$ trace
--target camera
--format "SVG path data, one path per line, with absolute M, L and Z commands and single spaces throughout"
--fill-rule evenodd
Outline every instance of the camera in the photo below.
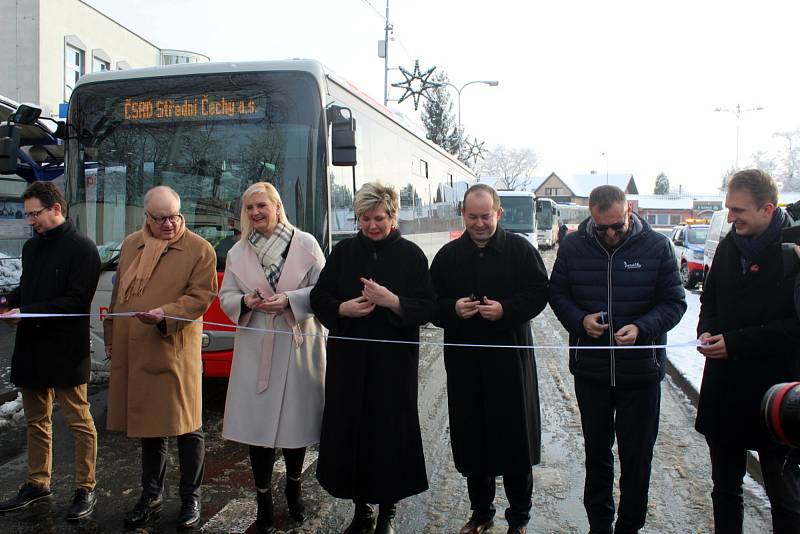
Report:
M 800 447 L 800 382 L 779 383 L 771 387 L 765 394 L 762 400 L 761 414 L 770 434 L 775 441 L 793 447 Z
M 800 200 L 786 207 L 785 209 L 790 222 L 790 226 L 785 228 L 781 232 L 781 249 L 783 264 L 783 272 L 786 277 L 791 277 L 800 273 L 800 260 L 794 250 L 795 245 L 800 245 Z

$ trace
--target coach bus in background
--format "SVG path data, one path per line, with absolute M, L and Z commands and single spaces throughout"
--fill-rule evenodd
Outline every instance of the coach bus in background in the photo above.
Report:
M 500 221 L 500 225 L 507 230 L 523 236 L 538 250 L 536 216 L 536 203 L 535 194 L 529 191 L 501 190 L 496 190 L 500 198 L 503 211 Z
M 590 216 L 589 210 L 588 206 L 571 203 L 569 204 L 559 204 L 557 205 L 559 213 L 560 223 L 567 225 L 567 234 L 577 230 L 580 223 Z
M 549 198 L 536 198 L 535 203 L 538 248 L 543 249 L 554 247 L 558 240 L 558 231 L 560 224 L 559 206 L 555 201 Z
M 168 185 L 179 193 L 187 227 L 207 239 L 217 251 L 219 278 L 224 270 L 226 252 L 240 237 L 240 195 L 251 183 L 270 181 L 280 192 L 289 221 L 316 237 L 326 255 L 337 240 L 358 232 L 352 202 L 354 192 L 365 182 L 377 180 L 394 186 L 400 194 L 399 228 L 403 235 L 419 244 L 430 258 L 449 239 L 449 232 L 463 227 L 456 192 L 476 180 L 471 170 L 425 138 L 424 134 L 317 62 L 307 59 L 269 62 L 200 63 L 87 74 L 79 79 L 69 101 L 65 188 L 70 219 L 97 244 L 106 269 L 102 277 L 92 307 L 101 313 L 108 309 L 116 262 L 123 239 L 144 224 L 143 194 L 154 185 Z M 204 373 L 209 376 L 228 376 L 233 346 L 233 327 L 205 325 L 203 341 Z M 230 324 L 215 301 L 205 318 L 209 322 Z M 102 346 L 101 320 L 92 320 L 93 344 Z

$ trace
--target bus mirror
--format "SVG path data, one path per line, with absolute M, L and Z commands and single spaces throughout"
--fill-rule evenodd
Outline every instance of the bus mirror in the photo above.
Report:
M 356 147 L 355 134 L 356 122 L 350 109 L 334 105 L 329 107 L 327 111 L 329 121 L 331 125 L 331 141 L 332 165 L 337 166 L 355 166 L 357 161 L 356 154 Z
M 41 114 L 41 108 L 31 104 L 20 104 L 14 112 L 8 116 L 8 121 L 19 124 L 30 125 L 34 124 Z
M 20 142 L 20 128 L 14 124 L 7 122 L 0 124 L 0 174 L 16 174 L 17 170 L 17 153 Z

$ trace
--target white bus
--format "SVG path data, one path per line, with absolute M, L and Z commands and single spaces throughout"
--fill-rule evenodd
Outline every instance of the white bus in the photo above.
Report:
M 180 194 L 187 226 L 207 239 L 216 249 L 221 277 L 227 252 L 239 235 L 240 194 L 253 182 L 269 181 L 279 189 L 289 221 L 316 237 L 326 254 L 339 238 L 357 232 L 352 205 L 353 192 L 366 182 L 376 180 L 396 186 L 401 198 L 400 231 L 419 244 L 430 258 L 449 237 L 449 232 L 464 228 L 458 212 L 458 192 L 476 179 L 470 170 L 384 107 L 313 60 L 292 60 L 271 62 L 199 63 L 88 74 L 78 81 L 69 102 L 66 178 L 65 186 L 70 219 L 95 242 L 108 269 L 101 278 L 93 307 L 102 313 L 110 301 L 113 269 L 123 238 L 143 225 L 143 192 L 156 185 L 169 185 Z M 229 330 L 209 328 L 204 337 L 204 373 L 214 376 L 228 375 L 234 334 Z M 216 301 L 207 315 L 210 321 L 225 321 Z M 94 337 L 102 337 L 100 321 L 92 322 Z M 101 339 L 94 339 L 95 347 L 102 347 Z
M 556 243 L 558 238 L 558 231 L 560 224 L 558 204 L 550 198 L 536 198 L 535 204 L 536 208 L 537 237 L 538 247 L 541 249 L 553 247 Z
M 534 192 L 526 191 L 498 190 L 497 193 L 500 198 L 503 211 L 500 224 L 506 230 L 517 233 L 525 237 L 538 250 L 536 215 L 536 204 Z
M 576 231 L 581 222 L 590 216 L 589 210 L 588 206 L 575 204 L 558 204 L 559 216 L 561 223 L 566 224 L 569 233 L 570 232 Z

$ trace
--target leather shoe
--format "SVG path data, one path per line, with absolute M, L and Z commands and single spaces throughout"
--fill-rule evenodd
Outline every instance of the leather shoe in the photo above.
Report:
M 469 521 L 461 528 L 459 534 L 481 534 L 489 530 L 493 524 L 493 517 L 480 517 L 473 514 Z
M 97 500 L 97 494 L 95 490 L 88 490 L 84 488 L 78 488 L 75 492 L 73 502 L 68 511 L 66 517 L 67 521 L 76 521 L 82 518 L 90 515 L 94 511 Z
M 155 496 L 142 494 L 139 500 L 131 511 L 127 513 L 124 522 L 126 528 L 131 529 L 137 528 L 144 525 L 159 513 L 163 505 L 163 496 L 160 494 Z
M 196 498 L 191 498 L 183 500 L 176 527 L 179 530 L 193 529 L 200 522 L 200 501 Z
M 526 525 L 509 525 L 507 532 L 507 534 L 525 534 L 527 529 Z
M 381 505 L 380 507 L 375 529 L 374 534 L 395 534 L 395 517 L 396 509 L 394 505 Z
M 23 508 L 34 502 L 48 497 L 53 494 L 48 486 L 38 486 L 27 481 L 20 487 L 16 496 L 0 503 L 0 513 L 7 512 Z
M 375 527 L 375 517 L 373 507 L 366 503 L 355 503 L 355 509 L 354 516 L 351 522 L 345 530 L 343 534 L 372 534 Z

